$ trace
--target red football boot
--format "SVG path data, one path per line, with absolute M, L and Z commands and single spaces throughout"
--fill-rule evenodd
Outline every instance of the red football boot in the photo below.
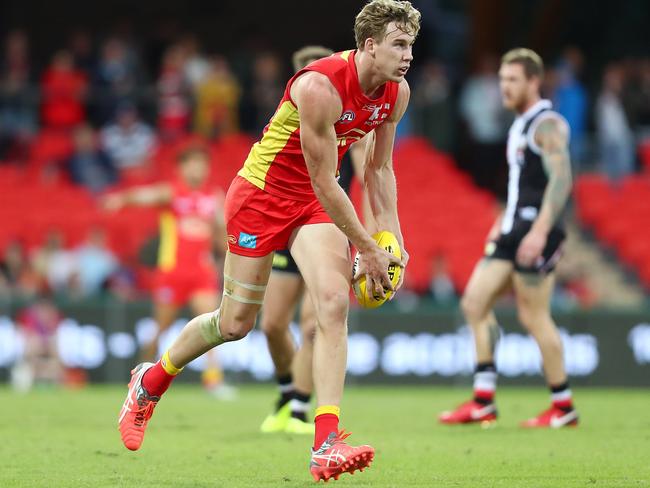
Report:
M 544 411 L 537 416 L 521 423 L 520 426 L 526 428 L 549 428 L 576 427 L 578 424 L 578 414 L 576 410 L 566 411 L 556 407 L 552 406 L 550 408 Z
M 150 396 L 142 386 L 142 378 L 145 372 L 153 366 L 153 363 L 141 363 L 134 368 L 131 372 L 132 376 L 128 386 L 129 390 L 118 419 L 119 428 L 124 445 L 130 450 L 138 450 L 142 444 L 145 431 L 149 420 L 160 398 L 154 396 Z
M 310 466 L 310 471 L 316 482 L 323 480 L 326 482 L 331 478 L 338 480 L 341 474 L 346 473 L 352 474 L 357 470 L 362 471 L 367 467 L 369 467 L 374 457 L 374 449 L 370 446 L 366 445 L 356 446 L 350 446 L 343 441 L 351 434 L 340 431 L 338 434 L 333 431 L 317 450 L 312 450 Z
M 446 424 L 457 424 L 480 423 L 486 422 L 491 423 L 497 420 L 497 411 L 494 403 L 484 404 L 479 403 L 474 400 L 470 400 L 462 404 L 453 411 L 447 411 L 442 413 L 439 417 L 439 422 Z

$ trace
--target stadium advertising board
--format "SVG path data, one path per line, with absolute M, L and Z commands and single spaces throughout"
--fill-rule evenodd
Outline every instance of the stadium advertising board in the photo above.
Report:
M 462 384 L 471 382 L 474 360 L 471 333 L 455 312 L 421 311 L 405 313 L 390 310 L 374 311 L 355 310 L 351 313 L 349 329 L 348 382 L 358 383 Z M 601 313 L 555 313 L 564 344 L 566 365 L 574 385 L 650 386 L 650 321 L 645 313 Z M 138 347 L 150 337 L 156 325 L 148 315 L 148 308 L 145 304 L 113 305 L 78 305 L 61 306 L 64 317 L 58 328 L 57 341 L 61 358 L 66 366 L 87 369 L 91 381 L 122 382 L 134 363 Z M 496 352 L 501 384 L 538 384 L 542 382 L 540 353 L 533 339 L 522 331 L 513 312 L 499 313 L 503 333 Z M 257 328 L 243 340 L 220 347 L 220 363 L 240 381 L 267 381 L 273 378 L 273 370 L 264 335 Z M 22 356 L 23 342 L 9 309 L 0 315 L 0 379 L 8 379 L 10 367 Z M 187 321 L 180 318 L 161 340 L 160 349 L 166 348 Z M 190 374 L 183 374 L 184 380 L 196 380 L 204 362 L 199 358 L 187 367 Z

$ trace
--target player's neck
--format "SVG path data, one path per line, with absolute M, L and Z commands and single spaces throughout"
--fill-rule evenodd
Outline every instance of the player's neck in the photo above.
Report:
M 354 60 L 356 67 L 358 79 L 362 93 L 367 97 L 372 99 L 378 97 L 378 92 L 381 88 L 388 80 L 380 76 L 373 68 L 372 61 L 369 56 L 365 52 L 357 50 Z
M 516 110 L 517 115 L 519 116 L 524 114 L 525 113 L 532 107 L 541 100 L 541 97 L 538 95 L 534 97 L 532 97 L 525 102 L 520 108 Z
M 203 186 L 203 182 L 202 181 L 190 180 L 185 179 L 184 182 L 187 187 L 192 190 L 196 190 L 202 187 Z

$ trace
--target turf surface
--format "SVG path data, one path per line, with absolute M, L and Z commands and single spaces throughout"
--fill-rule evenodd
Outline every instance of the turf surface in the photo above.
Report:
M 308 472 L 310 437 L 258 433 L 259 426 L 274 399 L 273 387 L 250 386 L 240 390 L 240 400 L 228 404 L 209 398 L 197 387 L 178 385 L 172 388 L 156 410 L 141 451 L 133 453 L 122 447 L 115 421 L 126 390 L 125 386 L 93 387 L 80 391 L 38 390 L 22 396 L 0 386 L 0 487 L 304 487 L 315 486 Z M 349 387 L 342 406 L 343 426 L 352 430 L 351 443 L 369 443 L 378 450 L 371 469 L 329 483 L 338 486 L 389 487 L 532 487 L 536 488 L 595 487 L 650 487 L 650 392 L 642 390 L 577 390 L 577 398 L 582 424 L 579 428 L 556 431 L 527 431 L 517 428 L 517 422 L 545 407 L 548 397 L 543 389 L 500 389 L 498 398 L 501 417 L 496 428 L 438 426 L 435 420 L 437 413 L 465 399 L 468 391 L 440 388 L 387 388 Z

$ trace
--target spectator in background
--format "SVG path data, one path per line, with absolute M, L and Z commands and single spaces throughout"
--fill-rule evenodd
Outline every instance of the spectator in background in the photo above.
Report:
M 200 44 L 196 36 L 192 35 L 187 35 L 178 43 L 183 52 L 184 60 L 183 70 L 185 79 L 189 86 L 195 87 L 205 79 L 210 69 L 210 61 L 201 53 Z
M 238 108 L 241 95 L 241 89 L 237 80 L 231 71 L 227 60 L 222 56 L 211 57 L 207 74 L 195 87 L 196 108 L 195 113 L 195 130 L 205 136 L 210 138 L 225 134 L 235 133 L 239 130 Z
M 586 91 L 580 80 L 584 61 L 583 53 L 576 46 L 569 46 L 564 50 L 561 58 L 555 68 L 555 84 L 553 92 L 548 94 L 558 112 L 566 118 L 571 130 L 570 154 L 572 163 L 579 165 L 584 160 L 586 123 L 588 106 L 588 99 Z
M 271 53 L 266 53 L 259 55 L 254 61 L 253 66 L 252 99 L 255 105 L 256 119 L 254 130 L 256 132 L 261 132 L 268 123 L 277 108 L 277 100 L 281 99 L 284 89 L 283 76 L 281 63 L 277 56 Z
M 425 137 L 431 141 L 435 147 L 444 152 L 451 152 L 454 144 L 454 108 L 451 100 L 450 85 L 445 68 L 442 64 L 434 60 L 429 60 L 420 70 L 420 74 L 412 94 L 410 106 L 412 113 L 413 126 L 416 133 Z
M 85 106 L 88 84 L 85 74 L 75 68 L 73 58 L 70 52 L 65 50 L 59 50 L 53 57 L 50 65 L 43 74 L 41 82 L 41 95 L 42 99 L 41 112 L 42 123 L 46 126 L 54 128 L 69 129 L 85 120 L 86 114 Z
M 497 58 L 492 54 L 484 54 L 479 61 L 477 71 L 467 79 L 461 90 L 459 104 L 460 112 L 466 131 L 465 136 L 467 140 L 462 146 L 461 163 L 472 172 L 478 184 L 500 194 L 504 193 L 506 180 L 505 149 L 504 141 L 507 133 L 507 122 L 510 118 L 501 103 L 501 97 L 498 78 L 496 74 L 498 65 Z
M 155 144 L 155 136 L 153 130 L 139 119 L 138 111 L 132 104 L 126 103 L 117 108 L 115 122 L 105 127 L 101 133 L 101 146 L 106 152 L 120 171 L 135 168 L 142 168 L 147 166 L 149 157 Z
M 63 247 L 64 238 L 62 232 L 58 230 L 50 230 L 46 236 L 44 245 L 35 251 L 32 262 L 35 270 L 42 278 L 50 291 L 57 293 L 65 294 L 69 291 L 76 291 L 77 282 L 75 274 L 78 268 L 76 262 L 74 254 Z
M 109 38 L 102 46 L 100 57 L 95 74 L 94 86 L 98 123 L 103 124 L 109 121 L 114 114 L 115 107 L 124 102 L 134 100 L 138 81 L 136 60 L 130 54 L 124 42 L 116 38 Z
M 61 315 L 54 304 L 48 299 L 42 298 L 19 312 L 16 321 L 24 341 L 24 351 L 22 359 L 12 369 L 12 384 L 17 390 L 28 391 L 34 383 L 58 385 L 64 381 L 64 368 L 59 355 L 57 344 L 57 331 L 62 320 Z
M 78 184 L 84 186 L 94 193 L 100 192 L 117 181 L 118 177 L 117 171 L 111 159 L 104 151 L 99 148 L 94 131 L 89 125 L 81 125 L 76 128 L 73 135 L 74 151 L 68 162 L 68 168 L 70 172 L 71 179 Z
M 627 113 L 630 126 L 638 130 L 641 136 L 650 137 L 650 58 L 644 58 L 640 59 L 631 59 L 626 62 L 627 79 L 622 94 L 622 100 Z
M 39 292 L 39 280 L 37 275 L 26 256 L 22 244 L 18 241 L 12 241 L 6 247 L 2 261 L 0 261 L 0 297 L 17 297 L 28 298 L 33 297 Z
M 96 66 L 96 62 L 93 51 L 93 44 L 91 36 L 87 31 L 82 30 L 78 30 L 73 32 L 68 41 L 68 48 L 73 58 L 75 67 L 80 71 L 84 73 L 88 79 L 92 78 L 94 70 Z
M 429 289 L 432 297 L 437 304 L 443 305 L 447 305 L 455 303 L 457 299 L 455 288 L 448 272 L 447 262 L 443 254 L 437 254 L 432 261 L 432 271 Z
M 136 299 L 139 296 L 137 288 L 137 281 L 135 269 L 142 266 L 140 263 L 134 261 L 130 263 L 126 262 L 121 264 L 111 275 L 108 284 L 108 288 L 111 295 L 116 298 L 123 301 L 128 301 Z
M 176 139 L 186 131 L 189 122 L 191 111 L 190 87 L 186 81 L 184 68 L 185 60 L 183 49 L 178 45 L 174 45 L 165 52 L 160 75 L 157 82 L 158 100 L 158 128 L 163 139 L 168 141 Z
M 95 227 L 89 231 L 86 241 L 76 249 L 76 264 L 78 268 L 77 272 L 79 283 L 79 290 L 81 295 L 85 297 L 95 295 L 101 292 L 107 283 L 112 274 L 116 272 L 118 268 L 118 260 L 106 244 L 106 235 L 103 229 Z
M 634 95 L 634 103 L 632 107 L 633 115 L 633 119 L 639 135 L 638 146 L 639 159 L 645 173 L 650 175 L 650 57 L 640 59 L 638 65 L 637 78 L 632 90 L 625 91 Z
M 617 64 L 611 64 L 606 67 L 603 77 L 602 87 L 596 102 L 595 118 L 601 165 L 612 182 L 616 182 L 625 176 L 633 172 L 635 151 L 634 136 L 622 103 L 622 92 L 625 80 L 623 68 Z
M 636 120 L 640 127 L 644 128 L 647 138 L 650 139 L 650 57 L 647 57 L 641 60 L 639 71 L 638 89 L 639 97 L 638 107 Z
M 17 30 L 8 33 L 0 62 L 0 160 L 14 158 L 23 159 L 28 147 L 29 142 L 36 128 L 36 116 L 35 111 L 36 95 L 30 87 L 31 71 L 28 40 L 26 34 L 22 31 Z

